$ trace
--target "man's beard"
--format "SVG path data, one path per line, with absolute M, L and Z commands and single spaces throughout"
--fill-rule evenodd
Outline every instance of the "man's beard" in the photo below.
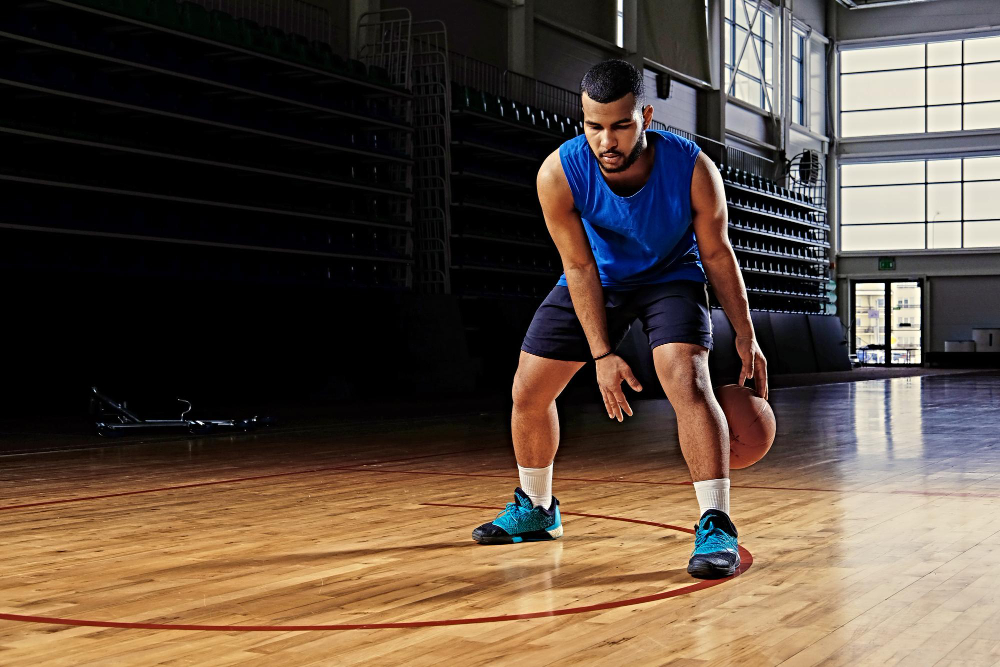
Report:
M 640 135 L 630 153 L 622 162 L 619 166 L 612 168 L 606 167 L 601 159 L 597 155 L 600 168 L 606 173 L 618 173 L 624 171 L 634 164 L 641 154 L 645 147 L 644 135 Z M 603 154 L 606 155 L 622 155 L 617 150 Z

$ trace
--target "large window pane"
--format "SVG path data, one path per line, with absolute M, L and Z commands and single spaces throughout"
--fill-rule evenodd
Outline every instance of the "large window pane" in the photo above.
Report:
M 726 23 L 724 28 L 725 32 L 726 56 L 726 65 L 732 66 L 735 56 L 733 52 L 732 27 L 730 23 Z
M 846 164 L 841 167 L 841 185 L 846 186 L 915 184 L 924 182 L 924 161 L 908 161 L 906 162 L 891 162 L 856 164 Z
M 863 111 L 843 113 L 841 119 L 842 135 L 846 137 L 852 136 L 904 134 L 909 133 L 924 133 L 924 108 L 913 109 L 874 111 Z
M 961 41 L 952 41 L 948 42 L 928 43 L 927 62 L 927 66 L 959 64 L 962 62 L 962 45 Z
M 962 101 L 962 75 L 960 66 L 952 67 L 931 68 L 927 70 L 927 104 L 942 104 L 957 103 Z
M 760 106 L 762 94 L 760 84 L 751 80 L 741 73 L 737 73 L 733 94 L 735 97 L 756 106 Z
M 964 188 L 964 220 L 984 220 L 1000 218 L 1000 181 L 986 181 L 965 183 Z
M 873 109 L 912 106 L 921 106 L 925 103 L 924 88 L 924 70 L 908 70 L 904 71 L 869 73 L 841 77 L 841 110 L 846 111 L 860 109 Z
M 971 39 L 965 41 L 965 62 L 969 63 L 996 60 L 1000 60 L 1000 35 L 995 37 Z
M 928 107 L 927 112 L 927 132 L 932 132 L 955 131 L 961 130 L 962 116 L 961 105 L 950 105 L 941 107 Z
M 989 180 L 1000 179 L 1000 157 L 983 157 L 979 158 L 968 158 L 964 160 L 964 179 L 967 181 Z
M 964 247 L 995 247 L 1000 246 L 1000 220 L 966 222 L 964 232 Z
M 841 237 L 843 250 L 871 250 L 920 249 L 926 234 L 926 248 L 1000 247 L 1000 156 L 841 165 Z M 922 183 L 925 168 L 927 184 Z
M 927 221 L 958 221 L 962 220 L 961 197 L 961 184 L 955 183 L 953 184 L 933 184 L 927 186 Z
M 932 249 L 953 248 L 961 248 L 961 222 L 948 222 L 946 223 L 929 223 L 927 233 L 928 248 Z
M 842 219 L 844 224 L 876 222 L 924 222 L 924 185 L 902 185 L 900 186 L 882 186 L 858 188 L 846 188 L 841 191 Z
M 986 64 L 969 65 L 964 67 L 964 102 L 992 101 L 1000 100 L 1000 63 L 990 63 Z
M 841 229 L 841 246 L 843 251 L 920 249 L 924 249 L 924 225 L 920 223 L 912 224 L 852 225 L 844 225 Z
M 927 178 L 928 182 L 960 182 L 962 177 L 961 170 L 961 160 L 955 159 L 947 160 L 933 160 L 927 162 Z
M 984 103 L 965 105 L 964 110 L 964 130 L 984 129 L 1000 127 L 1000 102 L 992 102 L 990 103 Z
M 744 11 L 743 0 L 735 0 L 735 20 L 738 25 L 744 28 L 748 27 L 747 18 L 748 15 L 752 15 L 753 7 L 752 3 L 748 2 Z
M 845 73 L 893 69 L 912 67 L 922 67 L 924 63 L 924 44 L 851 50 L 841 52 L 841 71 Z

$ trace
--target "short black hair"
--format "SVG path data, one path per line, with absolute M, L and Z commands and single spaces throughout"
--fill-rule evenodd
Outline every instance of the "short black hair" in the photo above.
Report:
M 585 92 L 593 100 L 599 103 L 609 103 L 620 99 L 629 93 L 633 93 L 635 97 L 636 108 L 641 109 L 645 101 L 643 75 L 634 65 L 624 60 L 618 59 L 610 59 L 594 65 L 584 76 L 581 81 L 580 88 L 581 95 Z

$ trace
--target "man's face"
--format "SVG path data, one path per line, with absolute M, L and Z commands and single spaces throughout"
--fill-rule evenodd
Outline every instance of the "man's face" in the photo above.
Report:
M 604 173 L 615 173 L 625 171 L 636 161 L 646 146 L 643 117 L 635 103 L 635 97 L 631 92 L 618 100 L 607 103 L 594 102 L 585 91 L 582 96 L 585 133 L 588 143 Z

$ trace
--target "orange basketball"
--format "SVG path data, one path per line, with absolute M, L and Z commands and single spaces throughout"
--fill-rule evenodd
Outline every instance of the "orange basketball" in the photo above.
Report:
M 731 384 L 719 387 L 716 392 L 718 400 L 727 419 L 730 433 L 730 469 L 744 469 L 758 461 L 768 452 L 774 440 L 776 428 L 775 417 L 768 403 L 746 387 Z

